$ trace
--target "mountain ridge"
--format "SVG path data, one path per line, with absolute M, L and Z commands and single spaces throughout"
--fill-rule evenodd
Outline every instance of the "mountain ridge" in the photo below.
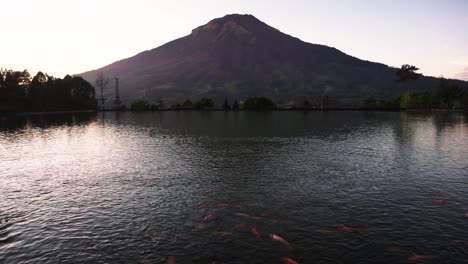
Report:
M 270 26 L 251 15 L 242 15 L 234 14 L 211 20 L 207 24 L 194 28 L 190 34 L 153 49 L 141 52 L 134 56 L 112 63 L 100 69 L 78 74 L 93 83 L 99 71 L 110 77 L 116 76 L 121 79 L 122 98 L 128 102 L 139 97 L 154 101 L 163 100 L 172 103 L 180 102 L 188 98 L 199 98 L 206 97 L 213 98 L 218 104 L 226 98 L 242 100 L 250 96 L 267 96 L 281 104 L 289 101 L 316 100 L 326 95 L 331 97 L 334 105 L 339 106 L 358 107 L 364 98 L 372 96 L 379 98 L 394 99 L 407 89 L 406 85 L 396 84 L 395 79 L 395 69 L 381 63 L 367 61 L 349 55 L 335 48 L 323 45 L 309 43 L 284 33 Z M 424 77 L 417 81 L 407 85 L 416 90 L 429 90 L 434 88 L 436 79 L 432 77 Z M 108 97 L 113 92 L 109 88 Z

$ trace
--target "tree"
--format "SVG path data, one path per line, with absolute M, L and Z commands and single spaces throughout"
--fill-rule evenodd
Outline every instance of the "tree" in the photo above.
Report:
M 2 70 L 0 76 L 1 74 L 0 91 L 0 111 L 10 111 L 14 112 L 23 111 L 27 110 L 28 106 L 27 90 L 30 84 L 30 75 L 27 70 L 21 71 L 6 70 Z
M 322 104 L 321 108 L 324 109 L 324 108 L 328 108 L 328 107 L 330 103 L 330 97 L 328 95 L 324 95 L 326 96 L 323 96 L 322 100 Z
M 445 108 L 452 109 L 454 106 L 455 102 L 459 102 L 461 105 L 463 100 L 464 92 L 463 88 L 453 84 L 450 84 L 448 80 L 444 78 L 441 77 L 439 80 L 439 84 L 436 93 L 436 100 L 439 105 Z
M 244 104 L 244 108 L 245 110 L 256 111 L 270 111 L 276 109 L 276 105 L 269 99 L 265 97 L 251 97 L 246 100 Z
M 401 66 L 401 68 L 396 71 L 397 81 L 400 82 L 405 82 L 408 80 L 415 80 L 420 79 L 418 78 L 422 76 L 422 74 L 416 72 L 420 69 L 415 66 L 407 64 L 405 64 Z
M 240 108 L 239 102 L 236 100 L 233 102 L 232 109 L 234 111 L 238 111 Z
M 377 109 L 378 107 L 378 105 L 377 100 L 373 97 L 369 97 L 363 100 L 363 107 L 369 109 Z
M 182 105 L 183 108 L 185 109 L 189 109 L 193 108 L 193 102 L 188 98 L 187 98 Z
M 33 109 L 38 109 L 42 111 L 45 109 L 45 100 L 46 94 L 45 96 L 47 84 L 48 79 L 46 75 L 40 71 L 36 74 L 36 75 L 32 80 L 29 89 L 29 93 L 28 95 Z
M 468 111 L 468 88 L 465 88 L 463 99 L 463 106 L 465 111 Z
M 131 110 L 140 111 L 147 110 L 151 110 L 151 104 L 147 101 L 142 99 L 138 99 L 131 103 Z
M 428 92 L 418 92 L 410 90 L 408 90 L 403 95 L 402 94 L 400 107 L 404 109 L 430 109 L 432 106 L 432 95 Z
M 104 97 L 104 90 L 107 86 L 109 82 L 109 78 L 104 77 L 104 76 L 103 72 L 99 72 L 97 78 L 95 82 L 96 87 L 99 89 L 100 89 L 100 96 L 101 106 L 103 106 L 105 102 L 106 99 Z
M 223 110 L 227 111 L 231 110 L 231 106 L 230 106 L 227 98 L 226 97 L 225 101 L 222 106 Z
M 200 109 L 209 109 L 214 107 L 214 101 L 213 103 L 212 99 L 207 98 L 203 98 L 201 99 L 195 103 L 195 108 Z

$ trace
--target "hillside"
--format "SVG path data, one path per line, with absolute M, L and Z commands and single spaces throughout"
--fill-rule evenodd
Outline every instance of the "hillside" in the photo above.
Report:
M 251 15 L 230 15 L 214 20 L 193 30 L 190 35 L 175 40 L 155 49 L 143 52 L 133 57 L 122 60 L 96 70 L 79 74 L 92 84 L 101 70 L 107 76 L 120 78 L 121 96 L 124 101 L 128 102 L 136 98 L 145 98 L 153 101 L 162 100 L 167 103 L 180 102 L 189 97 L 195 99 L 209 96 L 219 105 L 225 98 L 242 100 L 251 96 L 266 96 L 283 105 L 290 101 L 300 101 L 306 99 L 316 101 L 326 95 L 330 97 L 331 104 L 335 106 L 359 106 L 364 98 L 371 96 L 388 99 L 393 99 L 401 95 L 408 87 L 395 82 L 395 69 L 382 64 L 362 60 L 348 55 L 334 48 L 304 42 L 267 25 Z M 437 84 L 437 79 L 430 77 L 425 77 L 408 85 L 414 90 L 433 89 Z M 113 90 L 109 86 L 108 93 L 112 94 Z

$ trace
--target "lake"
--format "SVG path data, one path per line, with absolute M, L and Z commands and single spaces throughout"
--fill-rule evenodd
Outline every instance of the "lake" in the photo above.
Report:
M 299 263 L 468 263 L 468 115 L 460 113 L 303 112 L 240 113 L 200 112 L 109 113 L 0 118 L 0 223 L 0 263 L 278 263 L 294 260 Z

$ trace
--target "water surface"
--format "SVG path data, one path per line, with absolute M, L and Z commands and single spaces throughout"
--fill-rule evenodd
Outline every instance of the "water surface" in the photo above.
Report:
M 91 115 L 67 115 L 0 118 L 0 219 L 8 218 L 8 224 L 0 225 L 0 263 L 167 263 L 170 256 L 174 256 L 177 263 L 283 263 L 281 258 L 288 257 L 300 263 L 406 263 L 415 255 L 429 256 L 424 263 L 468 263 L 468 160 L 468 118 L 465 114 L 455 113 L 298 112 L 251 113 L 194 112 L 157 112 L 153 113 L 102 113 Z M 290 247 L 271 239 L 271 234 L 279 235 L 290 243 Z M 346 231 L 346 227 L 354 227 L 357 231 Z M 260 236 L 251 233 L 254 226 Z

